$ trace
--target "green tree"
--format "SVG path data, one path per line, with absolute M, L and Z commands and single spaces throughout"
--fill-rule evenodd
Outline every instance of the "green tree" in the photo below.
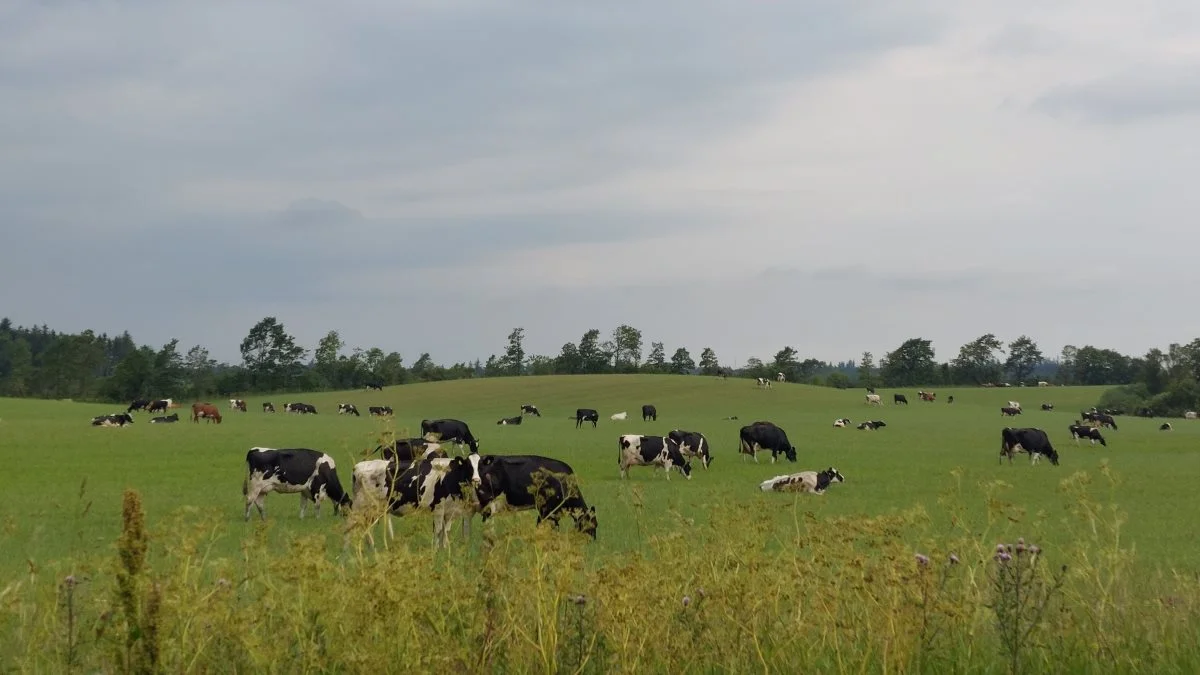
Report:
M 601 347 L 599 339 L 600 333 L 599 329 L 590 329 L 583 336 L 578 345 L 578 351 L 581 363 L 581 372 L 591 374 L 607 372 L 609 368 L 610 355 Z
M 702 351 L 699 365 L 703 373 L 707 375 L 716 375 L 719 369 L 719 362 L 714 350 L 710 347 L 705 347 Z
M 416 362 L 411 366 L 410 370 L 414 379 L 418 381 L 430 381 L 434 375 L 433 369 L 434 365 L 429 353 L 425 352 L 420 355 Z
M 1015 382 L 1025 382 L 1037 366 L 1043 362 L 1044 358 L 1042 353 L 1035 342 L 1029 336 L 1021 335 L 1009 344 L 1009 355 L 1005 363 L 1005 370 L 1011 374 Z
M 671 359 L 670 366 L 670 372 L 673 374 L 690 374 L 695 367 L 695 364 L 686 348 L 681 347 L 676 350 Z
M 190 385 L 190 392 L 193 397 L 198 398 L 206 397 L 215 391 L 216 385 L 216 377 L 215 373 L 216 361 L 210 358 L 208 350 L 200 345 L 194 345 L 187 353 L 184 359 L 184 366 Z
M 274 317 L 268 316 L 258 322 L 250 331 L 240 346 L 245 367 L 251 379 L 252 386 L 260 391 L 285 387 L 297 373 L 306 350 L 296 344 L 294 338 L 286 332 L 283 325 Z
M 550 375 L 555 373 L 555 359 L 551 357 L 543 355 L 531 355 L 527 357 L 526 366 L 527 372 L 531 375 Z
M 345 345 L 337 330 L 330 330 L 318 343 L 313 353 L 314 361 L 314 368 L 327 386 L 334 387 L 342 385 L 340 362 L 340 354 Z
M 613 330 L 611 342 L 615 369 L 620 372 L 635 372 L 641 360 L 642 348 L 643 344 L 641 331 L 626 324 L 622 324 Z
M 554 368 L 556 373 L 561 374 L 578 374 L 582 372 L 583 366 L 582 358 L 575 344 L 567 341 L 562 347 L 560 353 L 554 360 Z
M 524 339 L 524 329 L 520 327 L 513 329 L 508 338 L 508 343 L 504 357 L 500 361 L 499 368 L 503 373 L 520 376 L 525 359 L 525 353 L 523 345 Z
M 907 340 L 893 352 L 886 354 L 880 368 L 882 379 L 885 385 L 895 387 L 927 384 L 933 382 L 936 376 L 935 370 L 934 353 L 930 339 L 912 338 Z
M 874 386 L 873 372 L 874 366 L 873 354 L 869 351 L 865 351 L 862 355 L 857 370 L 857 374 L 860 386 L 866 387 L 870 387 Z
M 1166 357 L 1160 349 L 1152 348 L 1147 353 L 1142 361 L 1140 379 L 1144 384 L 1149 395 L 1157 395 L 1166 389 L 1169 381 L 1168 372 L 1165 366 Z
M 113 374 L 106 383 L 105 395 L 114 400 L 127 401 L 152 395 L 155 377 L 154 366 L 156 355 L 150 347 L 141 347 L 125 356 L 116 366 Z
M 829 373 L 825 380 L 826 387 L 827 386 L 840 389 L 848 389 L 851 384 L 849 377 L 844 373 L 840 371 L 836 371 Z
M 187 375 L 182 356 L 177 351 L 179 339 L 173 339 L 161 348 L 155 355 L 151 396 L 166 398 L 172 398 L 180 396 L 186 389 Z
M 667 366 L 665 354 L 665 346 L 663 342 L 651 342 L 651 349 L 644 365 L 643 370 L 650 373 L 663 373 L 667 372 Z
M 783 373 L 788 381 L 796 382 L 800 382 L 801 379 L 797 371 L 798 367 L 797 356 L 798 352 L 792 346 L 786 346 L 778 352 L 777 352 L 770 366 L 776 373 Z M 774 374 L 770 375 L 774 380 Z
M 32 351 L 28 342 L 22 337 L 13 337 L 4 334 L 0 339 L 4 344 L 2 357 L 4 362 L 0 370 L 0 393 L 11 396 L 25 396 L 29 394 L 34 374 Z
M 1003 349 L 1003 343 L 996 338 L 994 334 L 989 333 L 961 346 L 958 357 L 950 362 L 959 382 L 979 385 L 984 383 L 995 382 L 1001 379 L 1001 365 L 995 354 Z M 930 383 L 932 380 L 925 380 L 919 383 Z
M 1059 361 L 1059 368 L 1056 374 L 1060 384 L 1065 385 L 1075 384 L 1075 367 L 1078 354 L 1078 348 L 1073 345 L 1068 345 L 1063 346 Z

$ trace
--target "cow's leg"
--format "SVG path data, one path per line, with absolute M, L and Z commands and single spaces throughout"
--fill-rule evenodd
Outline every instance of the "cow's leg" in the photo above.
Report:
M 307 496 L 302 492 L 300 495 L 300 506 L 299 516 L 302 520 L 305 516 L 307 505 Z

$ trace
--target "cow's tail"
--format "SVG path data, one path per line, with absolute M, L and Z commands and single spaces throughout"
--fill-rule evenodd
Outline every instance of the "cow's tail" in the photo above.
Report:
M 248 495 L 249 479 L 249 470 L 244 478 L 242 489 L 243 498 Z

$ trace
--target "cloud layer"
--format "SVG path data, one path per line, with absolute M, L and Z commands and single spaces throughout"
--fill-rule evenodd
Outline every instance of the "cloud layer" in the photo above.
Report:
M 20 2 L 0 10 L 0 305 L 18 323 L 132 333 L 139 341 L 203 343 L 220 358 L 236 360 L 239 340 L 260 317 L 274 314 L 308 347 L 332 328 L 352 343 L 457 362 L 498 352 L 512 326 L 525 326 L 531 352 L 552 353 L 587 330 L 629 323 L 670 346 L 711 347 L 730 365 L 792 345 L 806 356 L 835 360 L 888 351 L 915 334 L 933 339 L 941 358 L 985 331 L 1010 339 L 1027 332 L 1053 354 L 1066 342 L 1137 351 L 1200 334 L 1183 301 L 1200 276 L 1191 260 L 1200 235 L 1186 220 L 1200 208 L 1200 195 L 1189 184 L 1200 163 L 1200 8 L 1185 2 L 972 3 L 688 2 L 577 4 L 451 0 L 440 2 L 125 2 Z

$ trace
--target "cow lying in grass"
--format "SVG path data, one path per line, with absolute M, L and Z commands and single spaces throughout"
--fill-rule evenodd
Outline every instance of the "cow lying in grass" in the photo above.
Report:
M 844 482 L 844 477 L 835 467 L 830 467 L 820 472 L 808 471 L 777 476 L 762 482 L 759 488 L 765 492 L 773 491 L 782 492 L 796 491 L 821 495 L 834 482 Z

